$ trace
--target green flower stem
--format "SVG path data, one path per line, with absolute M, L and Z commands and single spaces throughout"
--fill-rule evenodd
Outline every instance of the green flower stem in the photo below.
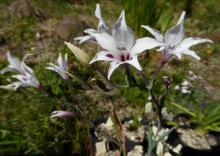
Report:
M 138 84 L 137 83 L 136 80 L 132 74 L 128 64 L 124 64 L 125 68 L 125 73 L 128 81 L 128 85 L 130 86 L 134 86 Z
M 104 73 L 103 70 L 94 64 L 92 64 L 91 67 L 92 68 L 96 71 L 97 71 L 97 72 L 99 75 L 99 77 L 100 75 L 106 85 L 107 88 L 110 89 L 110 90 L 115 88 L 115 86 L 111 81 L 107 79 L 105 71 Z
M 122 154 L 122 156 L 126 156 L 127 155 L 126 152 L 125 139 L 125 135 L 123 127 L 123 124 L 122 124 L 120 119 L 118 115 L 116 110 L 115 109 L 113 104 L 112 103 L 111 101 L 110 103 L 112 107 L 112 111 L 111 114 L 113 115 L 111 115 L 114 121 L 114 124 L 116 129 L 116 133 L 118 140 L 120 144 L 120 150 Z

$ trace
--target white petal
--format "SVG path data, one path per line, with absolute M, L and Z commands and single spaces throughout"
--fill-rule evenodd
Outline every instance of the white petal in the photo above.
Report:
M 163 46 L 164 44 L 160 42 L 155 39 L 147 37 L 145 37 L 143 38 L 137 39 L 135 44 L 131 50 L 131 54 L 138 54 L 144 51 L 145 50 L 154 48 L 159 46 Z
M 192 56 L 193 57 L 198 60 L 200 60 L 200 58 L 195 52 L 195 51 L 187 49 L 186 50 L 179 52 L 175 54 L 177 57 L 178 54 L 183 55 L 183 54 Z
M 167 30 L 164 36 L 164 39 L 167 45 L 167 46 L 174 47 L 178 45 L 183 39 L 184 38 L 185 30 L 183 25 L 183 21 L 185 16 L 185 12 L 183 12 L 180 17 L 179 20 L 176 25 Z
M 9 67 L 5 67 L 7 68 L 2 68 L 4 69 L 0 70 L 0 74 L 4 74 L 5 73 L 13 70 L 13 69 Z
M 51 114 L 50 118 L 61 117 L 72 118 L 76 115 L 72 112 L 68 111 L 64 111 L 60 110 L 62 111 L 53 111 Z
M 51 63 L 47 64 L 50 66 L 46 67 L 46 69 L 51 70 L 55 72 L 60 75 L 63 79 L 68 79 L 68 76 L 66 72 L 68 72 L 55 65 Z
M 167 48 L 163 46 L 164 47 L 161 47 L 155 51 L 163 51 Z
M 112 35 L 117 46 L 117 48 L 121 49 L 122 48 L 126 48 L 127 52 L 128 51 L 133 47 L 135 41 L 134 39 L 134 35 L 132 30 L 127 26 L 125 18 L 125 14 L 124 11 L 122 11 L 120 17 L 119 16 L 118 20 L 114 26 L 113 30 L 112 31 Z
M 13 90 L 17 90 L 17 88 L 18 88 L 23 84 L 20 82 L 14 82 L 10 84 L 5 86 L 0 86 L 1 89 Z
M 47 64 L 50 66 L 46 67 L 46 69 L 54 71 L 58 73 L 60 72 L 60 70 L 59 66 L 56 65 L 51 63 L 49 63 Z
M 137 55 L 134 56 L 132 56 L 134 57 L 130 60 L 124 62 L 127 63 L 131 65 L 137 69 L 137 70 L 141 71 L 142 69 L 142 68 L 139 63 L 137 56 Z
M 185 32 L 183 25 L 184 24 L 181 24 L 177 25 L 169 29 L 168 30 L 165 34 L 165 35 L 164 39 L 167 46 L 174 47 L 176 46 L 183 40 Z
M 39 83 L 35 76 L 34 75 L 28 76 L 22 75 L 16 74 L 18 75 L 14 75 L 11 77 L 18 79 L 21 83 L 20 87 L 21 86 L 25 86 L 23 87 L 28 86 L 29 86 L 33 87 L 38 88 L 40 84 Z
M 63 66 L 63 59 L 61 54 L 60 52 L 57 60 L 57 63 L 60 68 L 61 67 Z
M 63 69 L 66 71 L 68 71 L 68 56 L 66 52 L 65 54 L 63 64 Z
M 107 32 L 108 30 L 108 28 L 105 22 L 102 17 L 101 12 L 100 5 L 98 4 L 96 4 L 95 16 L 99 19 L 98 30 L 98 31 L 103 32 L 101 31 Z
M 21 61 L 16 57 L 12 56 L 10 52 L 7 52 L 7 59 L 10 65 L 9 66 L 12 70 L 16 70 L 18 72 L 22 72 L 21 65 Z
M 185 39 L 184 39 L 176 49 L 176 51 L 180 51 L 190 48 L 192 46 L 197 44 L 207 42 L 212 43 L 214 42 L 209 39 L 207 39 L 196 37 L 190 37 Z
M 107 51 L 100 51 L 102 52 L 98 52 L 94 58 L 90 61 L 90 65 L 91 64 L 97 61 L 111 61 L 115 60 L 115 59 L 114 55 L 110 53 Z
M 94 37 L 100 46 L 104 49 L 111 52 L 116 52 L 117 50 L 115 43 L 112 37 L 113 36 L 111 36 L 107 33 L 103 32 L 97 33 L 99 32 L 95 33 L 89 32 L 90 35 Z
M 30 56 L 33 56 L 33 54 L 27 53 L 27 55 L 26 53 L 22 59 L 22 63 L 23 62 Z
M 147 25 L 141 25 L 141 27 L 142 27 L 149 31 L 158 41 L 163 42 L 163 35 L 157 30 L 152 28 Z
M 179 60 L 182 58 L 182 54 L 178 53 L 175 53 L 175 54 Z
M 87 28 L 89 29 L 85 29 L 84 32 L 89 34 L 90 33 L 96 33 L 98 31 L 92 28 Z
M 29 81 L 29 77 L 23 75 L 17 74 L 18 75 L 13 75 L 12 77 L 17 79 L 23 83 L 27 83 Z
M 24 74 L 31 76 L 33 75 L 33 70 L 25 64 L 26 63 L 22 61 L 21 64 L 21 68 Z
M 89 35 L 85 36 L 80 36 L 73 39 L 79 41 L 79 44 L 81 44 L 90 40 L 94 39 L 92 36 Z
M 108 70 L 108 76 L 107 77 L 109 80 L 114 70 L 122 64 L 125 62 L 119 62 L 121 63 L 117 62 L 113 61 L 115 62 L 111 62 Z
M 186 12 L 184 10 L 181 14 L 181 15 L 176 25 L 177 25 L 183 22 L 185 17 Z

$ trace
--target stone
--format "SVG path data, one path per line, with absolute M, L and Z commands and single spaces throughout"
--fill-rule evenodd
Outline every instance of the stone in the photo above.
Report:
M 28 0 L 14 0 L 11 4 L 8 9 L 10 14 L 11 14 L 12 18 L 14 15 L 20 18 L 24 17 L 28 17 L 32 15 L 34 14 L 32 13 L 34 13 L 32 8 L 29 3 Z
M 87 28 L 88 28 L 87 24 L 84 21 L 76 20 L 76 18 L 71 16 L 67 16 L 65 17 L 61 20 L 56 28 L 56 32 L 59 38 L 60 37 L 62 39 L 67 40 L 71 39 L 71 37 L 81 36 L 83 31 Z
M 212 146 L 216 146 L 217 145 L 217 141 L 215 137 L 213 135 L 209 134 L 199 134 L 194 131 L 191 129 L 184 129 L 178 128 L 177 131 L 179 133 L 181 141 L 188 146 L 195 149 L 200 150 L 210 150 Z
M 133 149 L 127 153 L 127 156 L 142 156 L 143 154 L 143 147 L 141 145 L 137 145 L 133 148 L 135 149 Z
M 153 106 L 151 102 L 147 102 L 145 105 L 145 113 L 149 113 L 153 111 Z
M 113 126 L 113 122 L 111 118 L 110 116 L 106 122 L 106 127 L 112 127 Z
M 100 142 L 97 142 L 95 145 L 96 151 L 95 156 L 102 156 L 107 152 L 106 147 L 106 145 L 104 141 Z

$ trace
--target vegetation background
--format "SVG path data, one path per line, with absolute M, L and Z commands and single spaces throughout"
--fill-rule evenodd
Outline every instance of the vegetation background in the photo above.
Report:
M 4 68 L 7 64 L 5 55 L 8 50 L 20 58 L 27 53 L 33 53 L 35 56 L 28 60 L 28 64 L 33 68 L 38 78 L 52 93 L 60 98 L 71 100 L 73 104 L 80 105 L 89 119 L 94 120 L 106 113 L 108 109 L 105 104 L 106 100 L 101 92 L 83 91 L 76 89 L 79 85 L 78 80 L 73 80 L 75 86 L 71 89 L 55 74 L 44 69 L 47 62 L 54 62 L 60 52 L 69 54 L 69 63 L 72 73 L 80 77 L 80 79 L 87 81 L 92 81 L 92 77 L 97 74 L 86 66 L 82 66 L 74 57 L 63 42 L 68 41 L 73 42 L 73 38 L 83 34 L 83 30 L 88 27 L 96 28 L 97 22 L 94 13 L 96 3 L 100 3 L 103 16 L 109 25 L 112 25 L 117 19 L 122 9 L 125 9 L 127 22 L 134 31 L 137 36 L 151 35 L 139 27 L 141 24 L 149 25 L 163 31 L 175 24 L 183 9 L 187 12 L 185 23 L 186 33 L 189 36 L 198 36 L 212 39 L 215 44 L 197 46 L 196 49 L 203 60 L 198 62 L 190 58 L 186 57 L 181 61 L 173 60 L 164 70 L 162 75 L 168 75 L 173 77 L 172 89 L 169 93 L 166 104 L 167 109 L 177 114 L 183 112 L 190 115 L 190 122 L 193 123 L 195 129 L 201 132 L 214 131 L 220 131 L 220 97 L 220 20 L 220 2 L 215 0 L 101 0 L 0 0 L 0 69 Z M 72 110 L 70 106 L 61 107 L 57 101 L 51 98 L 39 93 L 32 89 L 27 90 L 20 90 L 16 92 L 0 90 L 0 155 L 13 154 L 71 154 L 87 154 L 89 146 L 88 131 L 89 126 L 84 124 L 79 117 L 72 121 L 61 119 L 52 122 L 49 117 L 52 111 L 62 109 Z M 134 119 L 144 115 L 143 109 L 148 99 L 148 94 L 141 88 L 137 87 L 117 89 L 114 95 L 114 99 L 119 108 L 123 108 L 125 113 L 131 115 Z M 141 57 L 141 63 L 149 77 L 160 62 L 161 56 L 159 52 L 151 51 Z M 191 93 L 184 96 L 181 92 L 174 90 L 174 86 L 188 79 L 188 71 L 193 71 L 197 76 L 201 76 L 201 79 L 191 83 Z M 79 45 L 83 49 L 92 57 L 97 49 L 93 44 Z M 117 70 L 117 74 L 113 74 L 112 81 L 123 84 L 124 83 L 123 70 Z M 1 74 L 0 79 L 0 85 L 9 83 Z M 158 81 L 157 84 L 158 88 L 157 93 L 161 91 L 162 82 Z M 107 72 L 107 64 L 103 64 Z M 177 108 L 175 104 L 180 105 Z

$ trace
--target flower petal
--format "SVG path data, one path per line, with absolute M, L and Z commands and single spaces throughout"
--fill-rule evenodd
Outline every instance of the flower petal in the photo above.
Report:
M 23 85 L 22 84 L 21 82 L 14 82 L 10 84 L 5 86 L 0 86 L 1 89 L 14 90 L 14 91 L 18 89 L 16 88 L 18 88 Z
M 22 61 L 21 64 L 21 68 L 24 74 L 30 76 L 34 75 L 33 72 L 33 70 L 25 64 L 26 63 Z
M 96 4 L 95 17 L 96 15 L 97 19 L 99 19 L 98 29 L 97 30 L 101 32 L 104 31 L 104 32 L 108 32 L 108 28 L 103 18 L 102 18 L 100 6 L 99 4 Z
M 158 41 L 163 42 L 163 35 L 157 30 L 152 28 L 147 25 L 141 25 L 141 27 L 142 27 L 149 31 Z
M 183 21 L 185 16 L 185 12 L 183 12 L 180 17 L 179 20 L 176 25 L 167 30 L 164 37 L 165 43 L 168 45 L 166 46 L 174 47 L 178 45 L 183 39 L 184 38 L 185 30 L 183 25 Z
M 90 65 L 91 64 L 97 61 L 114 61 L 115 60 L 115 56 L 107 51 L 100 51 L 102 52 L 98 52 L 94 58 L 90 61 Z
M 17 79 L 18 80 L 22 82 L 20 83 L 28 83 L 29 79 L 27 76 L 18 74 L 17 75 L 13 75 L 12 77 Z
M 64 71 L 68 71 L 68 56 L 66 52 L 65 55 L 63 59 L 63 67 Z
M 116 47 L 115 43 L 112 37 L 112 36 L 105 32 L 99 32 L 101 33 L 97 32 L 88 32 L 91 36 L 95 38 L 99 45 L 104 49 L 111 52 L 116 52 L 118 51 Z
M 10 66 L 11 70 L 16 70 L 18 72 L 22 72 L 21 66 L 21 62 L 18 58 L 13 56 L 10 52 L 7 52 L 7 59 L 9 63 L 9 68 Z
M 23 87 L 28 86 L 29 86 L 33 87 L 38 88 L 40 84 L 39 82 L 34 75 L 29 76 L 18 74 L 16 75 L 11 76 L 14 78 L 15 78 L 21 82 L 21 85 L 19 86 L 25 86 Z
M 3 74 L 12 70 L 13 70 L 13 69 L 9 67 L 5 67 L 7 68 L 2 68 L 4 69 L 0 70 L 0 74 Z
M 58 73 L 60 72 L 60 70 L 59 66 L 56 65 L 52 63 L 48 63 L 48 67 L 46 67 L 46 69 L 51 70 Z
M 122 64 L 125 62 L 118 62 L 112 61 L 114 62 L 110 62 L 110 66 L 109 66 L 107 78 L 110 79 L 111 76 L 114 70 Z
M 57 60 L 57 63 L 60 68 L 61 67 L 63 66 L 63 61 L 61 53 L 60 52 Z
M 118 20 L 114 26 L 113 30 L 112 31 L 112 35 L 117 46 L 117 48 L 121 49 L 122 48 L 126 48 L 127 52 L 128 51 L 133 47 L 135 41 L 134 39 L 134 35 L 132 30 L 127 26 L 125 18 L 125 14 L 124 11 L 122 11 L 120 17 L 119 16 Z
M 198 60 L 200 60 L 200 58 L 195 52 L 195 51 L 187 49 L 186 50 L 178 52 L 179 53 L 174 53 L 175 55 L 179 57 L 178 55 L 181 55 L 182 57 L 183 54 L 192 56 L 193 57 Z M 180 56 L 180 58 L 181 58 L 181 57 Z
M 143 38 L 137 39 L 135 44 L 131 50 L 131 52 L 130 50 L 131 54 L 137 54 L 141 53 L 145 50 L 154 48 L 159 46 L 163 46 L 164 44 L 160 42 L 155 39 L 147 37 L 145 37 Z
M 60 110 L 62 111 L 53 111 L 51 114 L 50 118 L 62 117 L 67 118 L 74 118 L 75 117 L 75 113 L 68 111 L 64 111 Z
M 73 39 L 80 42 L 78 43 L 81 44 L 90 40 L 94 38 L 93 37 L 89 35 L 85 36 L 80 36 Z
M 192 46 L 197 44 L 206 42 L 213 43 L 213 41 L 209 39 L 207 39 L 196 37 L 190 37 L 185 39 L 184 39 L 176 49 L 176 51 L 180 51 L 185 50 L 191 47 Z
M 131 60 L 125 61 L 125 63 L 127 63 L 131 65 L 137 69 L 137 70 L 141 71 L 142 69 L 142 68 L 139 63 L 137 56 L 136 54 L 135 56 L 133 56 Z
M 185 11 L 182 11 L 181 15 L 176 25 L 177 25 L 183 22 L 185 17 L 186 13 Z

